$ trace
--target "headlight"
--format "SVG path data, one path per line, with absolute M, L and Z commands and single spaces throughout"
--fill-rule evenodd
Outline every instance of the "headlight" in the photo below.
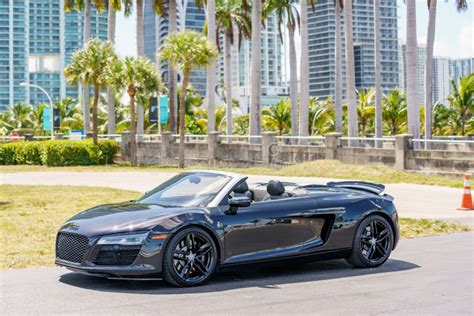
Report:
M 105 236 L 100 238 L 97 244 L 102 245 L 106 244 L 125 245 L 142 245 L 148 235 L 148 231 L 147 233 L 133 234 L 123 235 L 109 236 Z

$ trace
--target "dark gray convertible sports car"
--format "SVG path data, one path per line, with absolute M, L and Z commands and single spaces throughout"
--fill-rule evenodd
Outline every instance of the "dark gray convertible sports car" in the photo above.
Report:
M 384 263 L 397 244 L 399 237 L 398 215 L 391 196 L 383 193 L 384 185 L 355 181 L 331 182 L 326 185 L 301 185 L 273 180 L 268 182 L 248 185 L 247 177 L 237 174 L 209 171 L 189 171 L 175 176 L 137 200 L 123 203 L 97 206 L 78 214 L 66 222 L 58 231 L 56 245 L 56 263 L 78 272 L 110 278 L 162 278 L 172 284 L 180 286 L 192 286 L 201 284 L 208 280 L 217 269 L 235 265 L 303 257 L 312 260 L 343 258 L 357 267 L 375 267 Z

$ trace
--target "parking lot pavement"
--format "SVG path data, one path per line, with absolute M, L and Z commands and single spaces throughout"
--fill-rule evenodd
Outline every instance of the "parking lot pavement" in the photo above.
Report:
M 72 185 L 108 187 L 146 192 L 171 177 L 175 173 L 138 171 L 140 172 L 34 172 L 0 173 L 0 183 L 7 184 L 42 185 Z M 398 183 L 400 184 L 386 184 L 386 192 L 395 197 L 395 203 L 399 212 L 402 217 L 442 219 L 455 221 L 474 226 L 474 212 L 458 211 L 457 207 L 461 204 L 462 189 L 423 185 Z M 278 177 L 282 181 L 287 181 L 305 184 L 313 183 L 322 184 L 335 179 L 300 177 Z M 248 182 L 264 182 L 277 177 L 271 176 L 261 176 L 251 175 Z
M 473 255 L 474 233 L 470 232 L 450 235 L 402 240 L 389 261 L 378 269 L 354 269 L 342 260 L 305 264 L 250 267 L 217 275 L 206 285 L 193 288 L 176 288 L 168 286 L 163 281 L 117 281 L 94 278 L 69 272 L 62 268 L 42 268 L 1 271 L 1 315 L 38 314 L 87 314 L 182 315 L 223 314 L 228 315 L 273 314 L 283 315 L 348 314 L 447 315 L 472 315 L 474 311 L 474 259 Z

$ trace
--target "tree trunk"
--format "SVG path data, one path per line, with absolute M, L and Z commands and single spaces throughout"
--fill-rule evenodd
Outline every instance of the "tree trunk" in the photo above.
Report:
M 299 136 L 307 136 L 309 127 L 309 71 L 308 34 L 307 9 L 307 0 L 301 0 L 300 5 L 300 25 L 301 41 L 300 70 L 300 92 L 299 115 Z M 300 144 L 304 144 L 307 142 L 300 140 Z
M 418 88 L 418 72 L 417 39 L 416 14 L 416 0 L 408 0 L 406 5 L 407 7 L 407 25 L 406 46 L 407 90 L 407 101 L 408 123 L 408 133 L 412 135 L 415 139 L 419 139 L 420 133 L 419 125 L 420 125 L 419 119 Z
M 98 104 L 100 92 L 98 86 L 94 85 L 94 95 L 92 115 L 93 133 L 93 141 L 97 146 L 98 140 Z
M 382 104 L 382 98 L 381 75 L 381 35 L 380 6 L 380 0 L 374 0 L 374 13 L 375 35 L 375 138 L 382 138 L 383 136 Z M 376 142 L 376 147 L 380 147 L 383 143 L 377 140 Z
M 252 16 L 251 57 L 250 82 L 251 80 L 250 92 L 251 96 L 250 101 L 250 135 L 260 135 L 261 129 L 261 114 L 260 110 L 261 94 L 261 75 L 260 71 L 261 61 L 260 43 L 261 13 L 261 0 L 256 0 L 252 2 Z M 249 141 L 253 142 L 254 138 L 250 138 Z
M 108 134 L 115 134 L 115 96 L 112 88 L 109 87 L 107 90 L 107 101 L 108 105 L 107 120 L 108 120 L 107 124 L 108 128 L 107 130 Z M 116 17 L 116 12 L 112 4 L 112 0 L 109 0 L 108 9 L 108 39 L 110 42 L 115 43 L 115 39 Z
M 231 35 L 228 30 L 225 35 L 224 59 L 225 61 L 224 65 L 225 67 L 224 72 L 225 76 L 226 98 L 226 121 L 227 125 L 226 132 L 228 136 L 232 136 L 232 126 L 233 128 L 232 119 L 232 80 L 231 57 Z M 227 139 L 231 142 L 231 137 Z
M 436 14 L 437 0 L 431 0 L 429 3 L 429 18 L 427 34 L 427 46 L 424 85 L 425 89 L 424 93 L 425 107 L 425 140 L 428 140 L 432 138 L 432 82 L 433 60 L 433 54 L 435 35 L 435 28 Z M 431 147 L 429 142 L 425 141 L 425 149 L 430 149 Z
M 289 52 L 290 82 L 290 92 L 291 114 L 291 136 L 298 136 L 298 117 L 297 98 L 298 90 L 297 73 L 296 52 L 294 39 L 295 29 L 292 25 L 288 23 L 287 25 L 288 31 Z M 294 143 L 294 140 L 291 142 Z
M 82 85 L 83 107 L 83 113 L 84 133 L 86 134 L 90 132 L 90 86 L 86 84 Z M 90 40 L 91 28 L 91 5 L 90 0 L 85 0 L 84 19 L 84 29 L 83 40 L 84 46 Z
M 179 132 L 180 136 L 179 147 L 179 157 L 178 168 L 184 168 L 185 164 L 185 150 L 184 146 L 185 128 L 185 99 L 187 84 L 188 86 L 189 75 L 188 71 L 184 70 L 183 73 L 183 79 L 180 96 L 180 100 L 179 105 L 180 103 L 179 114 Z
M 137 164 L 136 132 L 136 124 L 135 103 L 135 94 L 134 90 L 132 93 L 132 90 L 129 86 L 128 92 L 130 99 L 130 161 L 132 166 L 136 166 Z
M 344 7 L 345 44 L 346 62 L 346 99 L 348 110 L 348 137 L 358 137 L 358 126 L 357 105 L 356 98 L 355 75 L 354 53 L 353 44 L 352 15 L 352 0 L 345 0 Z M 356 140 L 349 142 L 353 145 L 357 144 Z
M 335 107 L 336 117 L 335 128 L 337 133 L 342 133 L 342 118 L 343 114 L 342 101 L 342 62 L 341 29 L 341 22 L 340 16 L 341 12 L 340 1 L 342 0 L 335 0 L 335 23 L 336 31 L 335 38 L 336 36 L 335 49 Z
M 136 0 L 137 12 L 136 29 L 137 33 L 136 35 L 137 39 L 137 56 L 145 56 L 144 47 L 144 0 Z M 144 109 L 142 104 L 137 104 L 137 134 L 144 134 Z
M 170 113 L 169 120 L 169 127 L 172 132 L 176 132 L 177 100 L 177 95 L 176 91 L 177 87 L 177 73 L 175 69 L 170 65 L 168 65 L 168 71 L 169 81 L 168 85 L 169 95 L 169 109 Z M 169 0 L 168 16 L 169 23 L 168 28 L 168 37 L 177 31 L 177 13 L 176 0 Z
M 208 116 L 208 120 L 207 127 L 208 133 L 214 131 L 215 131 L 215 97 L 216 75 L 216 66 L 214 61 L 207 67 L 207 88 Z M 207 34 L 209 42 L 213 45 L 215 45 L 216 41 L 215 9 L 215 0 L 207 0 L 207 18 L 208 32 Z

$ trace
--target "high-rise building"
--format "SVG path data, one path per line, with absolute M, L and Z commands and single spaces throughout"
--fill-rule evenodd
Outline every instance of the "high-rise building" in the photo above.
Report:
M 285 79 L 285 65 L 284 44 L 281 43 L 279 36 L 276 16 L 273 14 L 266 19 L 266 27 L 261 32 L 261 105 L 264 106 L 275 104 L 283 97 L 288 95 L 288 84 Z M 232 65 L 233 99 L 238 101 L 242 113 L 249 113 L 250 99 L 251 82 L 250 78 L 251 60 L 251 46 L 252 44 L 250 40 L 243 40 L 239 51 L 237 45 L 232 46 Z M 223 57 L 221 53 L 218 69 L 219 77 L 223 80 L 224 76 Z
M 161 16 L 156 14 L 153 9 L 152 0 L 145 0 L 144 18 L 145 28 L 144 34 L 145 44 L 145 54 L 150 60 L 158 62 L 156 59 L 156 55 L 168 34 L 168 20 L 167 16 Z M 202 33 L 205 19 L 205 11 L 198 9 L 193 0 L 185 0 L 181 1 L 177 1 L 177 30 L 191 29 Z M 194 86 L 196 92 L 202 95 L 206 95 L 206 69 L 198 69 L 192 71 L 190 75 L 190 84 Z M 166 83 L 168 67 L 165 65 L 157 65 Z M 167 7 L 167 2 L 165 6 Z
M 271 16 L 266 23 L 266 28 L 262 30 L 261 40 L 262 58 L 261 74 L 262 82 L 262 105 L 275 104 L 281 97 L 287 95 L 287 85 L 284 80 L 284 60 L 283 47 L 278 36 L 278 30 L 275 17 Z M 243 40 L 239 51 L 236 44 L 232 48 L 232 66 L 233 98 L 238 101 L 242 112 L 247 114 L 250 100 L 250 79 L 251 41 Z M 156 54 L 168 34 L 168 21 L 167 16 L 162 17 L 153 13 L 151 0 L 146 0 L 145 5 L 145 55 L 152 60 L 155 60 Z M 187 29 L 191 29 L 201 32 L 204 26 L 205 16 L 204 10 L 199 10 L 193 0 L 177 1 L 178 30 Z M 206 69 L 197 69 L 190 74 L 190 83 L 200 95 L 206 95 Z M 219 55 L 217 62 L 217 85 L 222 86 L 224 75 L 223 53 Z M 163 76 L 167 82 L 167 65 L 157 65 Z M 223 49 L 223 42 L 221 37 L 221 45 Z
M 316 2 L 315 12 L 309 10 L 308 17 L 309 49 L 309 89 L 312 96 L 324 98 L 335 94 L 335 74 L 336 68 L 335 61 L 336 33 L 334 0 L 320 0 Z M 372 1 L 354 1 L 353 10 L 353 35 L 355 63 L 356 89 L 366 89 L 375 85 L 374 5 Z M 382 87 L 385 91 L 396 87 L 399 83 L 398 41 L 397 4 L 396 0 L 381 1 L 381 53 Z M 343 13 L 341 10 L 341 25 L 342 45 L 342 54 L 343 90 L 345 90 L 345 73 L 344 24 Z
M 474 57 L 472 58 L 452 59 L 450 62 L 450 78 L 454 80 L 455 80 L 456 83 L 459 79 L 459 77 L 462 77 L 474 72 Z
M 70 62 L 73 52 L 82 46 L 83 40 L 83 12 L 63 12 L 64 0 L 32 0 L 28 1 L 2 0 L 0 5 L 0 111 L 4 111 L 7 106 L 20 102 L 26 102 L 34 105 L 48 101 L 46 95 L 36 88 L 24 87 L 19 84 L 23 82 L 40 86 L 50 95 L 53 100 L 70 96 L 77 99 L 78 93 L 78 88 L 68 86 L 65 81 L 62 69 Z M 92 7 L 91 30 L 91 37 L 107 38 L 107 13 L 99 13 Z
M 418 102 L 420 106 L 424 104 L 424 85 L 424 77 L 426 60 L 427 54 L 426 45 L 418 44 L 417 52 L 418 58 L 417 57 L 418 65 L 417 77 L 418 85 Z M 399 85 L 400 90 L 406 92 L 407 90 L 407 82 L 406 78 L 407 74 L 406 63 L 406 44 L 401 44 L 398 49 L 399 59 Z
M 434 57 L 433 62 L 432 92 L 432 100 L 431 98 L 433 104 L 438 101 L 445 103 L 450 93 L 450 58 Z

